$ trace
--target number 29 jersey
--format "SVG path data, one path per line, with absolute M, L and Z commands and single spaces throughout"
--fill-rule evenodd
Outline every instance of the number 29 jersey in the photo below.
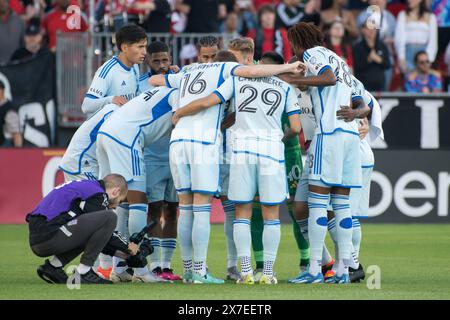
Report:
M 348 65 L 340 57 L 330 50 L 320 46 L 306 50 L 303 55 L 303 59 L 308 69 L 307 76 L 311 76 L 320 75 L 328 69 L 332 70 L 336 78 L 336 84 L 332 86 L 311 87 L 310 93 L 317 124 L 316 134 L 331 134 L 337 131 L 342 131 L 358 135 L 358 125 L 356 121 L 346 122 L 337 118 L 336 112 L 340 110 L 341 106 L 351 106 L 351 101 L 353 81 Z
M 240 65 L 233 62 L 220 62 L 216 63 L 194 64 L 184 68 L 177 74 L 168 74 L 165 76 L 166 82 L 166 86 L 180 89 L 180 99 L 179 107 L 182 108 L 191 102 L 198 99 L 208 96 L 229 78 L 233 75 L 234 69 Z M 219 104 L 195 114 L 181 118 L 172 132 L 171 139 L 171 143 L 180 141 L 184 141 L 205 144 L 220 144 L 221 140 L 220 123 L 223 118 L 225 105 Z

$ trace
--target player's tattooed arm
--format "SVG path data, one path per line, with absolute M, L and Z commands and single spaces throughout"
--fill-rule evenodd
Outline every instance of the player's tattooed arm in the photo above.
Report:
M 304 72 L 306 70 L 306 66 L 301 62 L 297 61 L 289 64 L 279 65 L 263 65 L 241 66 L 237 67 L 234 71 L 234 75 L 236 76 L 248 78 L 266 77 L 271 76 L 287 73 L 291 73 L 297 75 Z
M 172 118 L 172 121 L 174 125 L 183 117 L 186 116 L 193 115 L 205 109 L 209 108 L 213 106 L 221 103 L 221 99 L 214 93 L 206 97 L 199 99 L 193 101 L 183 107 L 178 109 L 174 114 Z
M 286 75 L 286 80 L 285 81 L 299 88 L 307 86 L 319 87 L 320 86 L 334 86 L 336 83 L 336 78 L 333 71 L 329 68 L 322 73 L 318 75 L 314 76 L 309 76 L 305 77 L 300 75 L 292 76 L 294 75 Z M 285 75 L 282 76 L 285 77 Z
M 341 108 L 336 114 L 338 118 L 338 119 L 343 120 L 347 122 L 351 122 L 355 119 L 360 119 L 364 118 L 368 116 L 371 110 L 370 107 L 365 104 L 363 100 L 359 99 L 352 102 L 352 107 L 346 106 L 341 106 Z

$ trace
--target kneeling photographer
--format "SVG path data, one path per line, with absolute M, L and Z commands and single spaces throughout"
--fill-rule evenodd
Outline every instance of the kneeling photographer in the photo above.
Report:
M 111 174 L 100 180 L 80 180 L 68 182 L 57 187 L 45 197 L 41 201 L 33 211 L 27 215 L 26 220 L 29 224 L 29 241 L 31 249 L 37 256 L 42 257 L 54 256 L 50 260 L 46 259 L 44 264 L 38 267 L 37 272 L 42 279 L 50 283 L 67 283 L 68 276 L 62 268 L 82 253 L 80 263 L 75 271 L 79 274 L 81 284 L 112 284 L 112 282 L 99 277 L 92 268 L 100 252 L 113 256 L 118 256 L 126 260 L 130 267 L 141 267 L 147 264 L 145 256 L 151 253 L 152 248 L 148 241 L 143 241 L 140 248 L 137 243 L 129 242 L 118 233 L 114 232 L 117 221 L 117 217 L 113 210 L 119 203 L 125 200 L 127 192 L 127 183 L 121 175 Z M 143 235 L 138 242 L 142 241 Z

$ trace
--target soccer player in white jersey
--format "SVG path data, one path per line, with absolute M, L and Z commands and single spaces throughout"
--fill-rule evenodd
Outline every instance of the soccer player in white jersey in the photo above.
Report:
M 153 253 L 149 256 L 150 260 L 150 270 L 156 275 L 168 280 L 183 280 L 180 276 L 173 273 L 171 267 L 171 263 L 176 244 L 177 220 L 178 199 L 169 166 L 169 153 L 170 131 L 164 137 L 144 148 L 144 162 L 146 167 L 147 183 L 146 181 L 147 197 L 149 202 L 148 209 L 149 217 L 156 222 L 156 226 L 149 232 L 150 241 L 154 249 Z M 150 70 L 140 77 L 139 88 L 141 92 L 153 89 L 148 80 L 152 75 L 161 74 L 165 74 L 174 71 L 179 71 L 178 66 L 171 66 L 172 60 L 169 51 L 169 47 L 163 42 L 155 41 L 150 43 L 147 49 L 146 63 Z M 161 216 L 163 216 L 164 224 L 161 224 Z
M 234 97 L 236 104 L 236 122 L 233 127 L 232 158 L 230 168 L 230 182 L 228 196 L 236 205 L 236 216 L 233 233 L 236 246 L 241 265 L 241 277 L 236 283 L 249 284 L 254 284 L 253 271 L 251 264 L 251 244 L 250 221 L 254 196 L 259 192 L 259 197 L 263 208 L 264 224 L 263 238 L 264 256 L 264 268 L 260 283 L 265 284 L 276 284 L 278 280 L 274 277 L 273 268 L 277 253 L 280 237 L 279 204 L 283 203 L 288 197 L 287 183 L 284 159 L 284 145 L 282 141 L 284 134 L 281 123 L 281 118 L 284 112 L 288 114 L 291 127 L 289 134 L 296 134 L 300 133 L 299 107 L 294 90 L 290 85 L 275 77 L 268 77 L 253 79 L 236 76 L 230 77 L 211 94 L 201 99 L 193 101 L 183 108 L 178 109 L 174 116 L 175 121 L 182 121 L 197 112 L 201 112 L 226 101 Z
M 107 104 L 112 103 L 120 106 L 135 97 L 138 93 L 139 70 L 138 65 L 144 61 L 146 55 L 147 37 L 144 29 L 134 25 L 129 25 L 121 28 L 116 34 L 116 43 L 117 47 L 120 52 L 118 56 L 114 56 L 103 64 L 97 71 L 83 101 L 82 108 L 83 112 L 87 114 L 93 113 Z
M 129 25 L 121 28 L 115 35 L 116 43 L 118 49 L 120 53 L 107 61 L 96 71 L 92 82 L 84 98 L 81 110 L 89 116 L 96 112 L 104 106 L 108 104 L 113 103 L 120 106 L 136 96 L 139 91 L 138 85 L 139 77 L 139 73 L 138 64 L 142 63 L 145 58 L 147 42 L 147 36 L 143 28 L 133 25 Z M 100 254 L 99 258 L 100 262 L 100 266 L 97 271 L 107 278 L 108 278 L 111 271 L 111 266 L 110 257 Z M 119 224 L 126 225 L 128 216 L 128 203 L 121 203 L 115 210 L 118 216 Z
M 311 146 L 313 154 L 309 163 L 310 168 L 308 205 L 309 209 L 308 232 L 311 253 L 309 269 L 300 275 L 300 283 L 322 283 L 324 280 L 321 268 L 324 242 L 327 230 L 327 206 L 331 198 L 332 207 L 336 217 L 337 234 L 339 250 L 340 267 L 333 278 L 335 283 L 349 283 L 349 268 L 352 246 L 352 223 L 349 198 L 350 188 L 361 187 L 361 180 L 358 125 L 356 121 L 347 122 L 341 119 L 341 115 L 351 108 L 351 99 L 352 81 L 349 69 L 346 63 L 333 52 L 323 47 L 323 34 L 316 26 L 306 23 L 299 23 L 289 30 L 288 35 L 291 44 L 297 57 L 301 58 L 307 66 L 307 77 L 298 77 L 295 81 L 296 86 L 310 86 L 313 108 L 318 124 Z
M 59 168 L 63 171 L 65 180 L 66 182 L 76 180 L 99 180 L 99 171 L 96 153 L 96 144 L 97 134 L 100 127 L 104 122 L 118 107 L 116 104 L 110 104 L 99 110 L 79 127 L 73 136 L 69 144 L 59 165 Z
M 354 103 L 359 100 L 364 102 L 372 111 L 367 117 L 370 119 L 368 129 L 360 135 L 361 170 L 363 182 L 362 188 L 356 189 L 352 189 L 350 193 L 350 202 L 353 224 L 352 242 L 353 246 L 352 254 L 352 258 L 350 262 L 350 282 L 358 282 L 364 278 L 365 274 L 362 266 L 359 262 L 359 254 L 361 239 L 361 227 L 359 219 L 368 218 L 369 203 L 370 195 L 370 187 L 371 177 L 374 165 L 374 156 L 368 141 L 370 138 L 376 139 L 383 136 L 379 105 L 370 93 L 366 91 L 363 84 L 357 79 L 353 77 L 354 88 L 352 94 L 352 100 Z M 329 214 L 328 229 L 336 247 L 337 245 L 335 217 Z M 330 279 L 339 267 L 338 265 L 334 265 L 332 270 L 325 275 L 325 281 L 331 281 Z M 353 115 L 349 115 L 346 119 L 350 120 Z M 367 123 L 367 119 L 363 119 L 362 122 Z M 372 134 L 367 135 L 368 131 Z
M 222 142 L 220 123 L 223 116 L 223 104 L 217 104 L 194 115 L 181 118 L 171 133 L 170 162 L 171 170 L 180 201 L 180 214 L 178 226 L 178 235 L 183 263 L 184 273 L 183 277 L 186 282 L 203 283 L 223 283 L 223 280 L 216 279 L 206 271 L 206 260 L 210 229 L 210 213 L 212 196 L 220 192 L 220 173 L 219 166 L 220 149 Z M 152 77 L 150 80 L 152 85 L 165 85 L 180 88 L 180 109 L 192 101 L 209 95 L 215 90 L 227 79 L 234 75 L 244 77 L 259 77 L 288 72 L 298 73 L 304 68 L 301 63 L 279 66 L 244 66 L 231 62 L 217 63 L 197 64 L 184 68 L 179 74 Z
M 147 223 L 147 210 L 148 200 L 146 194 L 146 177 L 143 152 L 144 148 L 158 140 L 172 130 L 171 120 L 172 108 L 176 109 L 178 102 L 178 90 L 161 87 L 143 93 L 125 104 L 113 113 L 105 123 L 100 127 L 97 140 L 97 156 L 100 172 L 99 176 L 102 177 L 112 172 L 121 174 L 127 180 L 128 186 L 129 217 L 128 230 L 130 234 L 141 231 Z M 118 266 L 119 260 L 114 260 L 113 268 L 110 279 L 115 282 L 124 281 L 145 282 L 167 281 L 156 276 L 146 268 L 135 268 L 132 280 L 124 267 Z M 117 224 L 119 231 L 124 232 L 127 226 Z

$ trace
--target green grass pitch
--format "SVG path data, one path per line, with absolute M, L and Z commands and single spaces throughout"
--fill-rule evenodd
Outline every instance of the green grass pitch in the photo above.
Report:
M 252 286 L 241 286 L 231 283 L 223 285 L 185 285 L 181 283 L 169 284 L 118 284 L 110 286 L 83 286 L 79 289 L 70 290 L 64 285 L 50 285 L 41 280 L 36 273 L 36 268 L 43 260 L 33 255 L 29 248 L 27 226 L 23 225 L 0 225 L 0 299 L 168 299 L 186 300 L 191 299 L 310 299 L 450 299 L 450 225 L 428 225 L 424 224 L 400 225 L 363 225 L 363 240 L 360 259 L 364 266 L 375 265 L 379 266 L 381 271 L 381 289 L 368 289 L 366 283 L 346 285 L 290 285 L 285 281 L 298 273 L 298 254 L 290 225 L 282 225 L 282 239 L 275 268 L 278 275 L 279 284 L 275 286 L 263 286 L 256 284 Z M 223 277 L 226 267 L 226 246 L 222 225 L 212 225 L 208 262 L 209 267 L 214 275 Z M 177 272 L 181 271 L 179 252 L 177 248 L 173 266 Z

